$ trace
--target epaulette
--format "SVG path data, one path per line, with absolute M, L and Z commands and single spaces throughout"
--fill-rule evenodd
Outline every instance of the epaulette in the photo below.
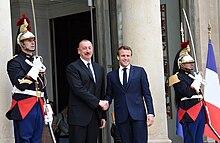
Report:
M 13 57 L 8 60 L 9 61 L 13 59 L 18 56 L 17 54 L 13 56 Z
M 180 81 L 177 75 L 178 73 L 178 72 L 175 74 L 170 76 L 169 79 L 169 86 L 171 86 L 179 82 L 180 82 Z

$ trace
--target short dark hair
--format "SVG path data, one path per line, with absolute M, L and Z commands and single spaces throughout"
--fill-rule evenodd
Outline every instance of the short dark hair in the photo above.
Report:
M 79 42 L 78 47 L 79 47 L 81 42 L 91 42 L 92 46 L 93 44 L 90 40 L 86 39 L 83 39 Z
M 117 56 L 119 56 L 119 51 L 123 49 L 124 50 L 130 50 L 131 51 L 131 55 L 132 55 L 132 51 L 131 47 L 127 46 L 124 45 L 124 46 L 119 47 L 117 51 Z

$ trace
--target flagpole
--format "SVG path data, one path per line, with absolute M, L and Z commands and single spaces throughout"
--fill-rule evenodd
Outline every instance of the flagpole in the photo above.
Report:
M 208 37 L 210 41 L 211 39 L 211 25 L 209 20 L 208 27 Z

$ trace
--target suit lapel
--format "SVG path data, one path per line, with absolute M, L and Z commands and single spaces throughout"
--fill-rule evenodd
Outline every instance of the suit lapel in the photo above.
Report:
M 128 88 L 131 82 L 131 80 L 134 74 L 134 69 L 132 65 L 131 64 L 130 69 L 128 80 L 127 87 Z
M 120 83 L 119 73 L 119 69 L 115 71 L 115 74 L 114 72 L 116 79 L 116 83 L 117 81 L 116 85 L 117 83 L 123 90 L 127 90 L 131 82 L 131 80 L 134 74 L 134 69 L 132 65 L 131 64 L 129 76 L 128 79 L 128 81 L 126 89 L 124 89 L 124 88 L 121 82 Z
M 115 69 L 114 75 L 116 84 L 115 82 L 115 84 L 120 86 L 123 90 L 125 90 L 121 82 L 120 83 L 119 72 L 119 67 L 116 71 Z
M 92 74 L 91 74 L 86 66 L 83 62 L 83 61 L 79 59 L 79 62 L 78 62 L 81 68 L 88 74 L 90 78 L 94 81 Z M 95 72 L 95 71 L 94 70 L 94 72 Z

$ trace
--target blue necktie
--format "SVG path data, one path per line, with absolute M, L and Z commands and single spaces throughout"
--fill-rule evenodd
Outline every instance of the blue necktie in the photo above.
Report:
M 127 68 L 123 68 L 123 84 L 124 90 L 127 86 L 127 71 L 126 73 Z
M 92 71 L 90 67 L 90 63 L 87 63 L 88 69 L 94 81 L 95 81 L 93 75 Z

